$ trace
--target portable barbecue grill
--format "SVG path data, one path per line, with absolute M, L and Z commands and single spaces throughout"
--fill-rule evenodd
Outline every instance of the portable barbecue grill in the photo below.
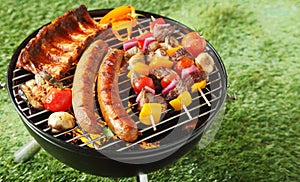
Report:
M 7 84 L 10 98 L 27 129 L 37 142 L 48 152 L 62 162 L 78 170 L 95 175 L 115 177 L 123 177 L 136 176 L 140 174 L 145 174 L 159 169 L 175 161 L 188 152 L 192 147 L 196 145 L 209 127 L 214 122 L 220 122 L 217 116 L 224 105 L 227 88 L 227 77 L 225 69 L 221 59 L 216 51 L 208 41 L 206 51 L 211 55 L 215 63 L 215 71 L 209 75 L 209 81 L 204 92 L 212 106 L 207 105 L 199 93 L 192 94 L 193 102 L 187 109 L 179 112 L 168 111 L 163 114 L 163 119 L 156 125 L 157 131 L 153 130 L 152 126 L 146 126 L 140 123 L 136 114 L 131 111 L 131 115 L 135 120 L 139 128 L 141 135 L 136 142 L 128 143 L 112 137 L 106 137 L 102 135 L 91 135 L 81 130 L 79 126 L 59 134 L 52 134 L 47 124 L 47 120 L 51 112 L 46 110 L 32 112 L 32 109 L 18 96 L 18 86 L 28 80 L 34 78 L 33 74 L 21 69 L 16 68 L 16 62 L 21 49 L 25 47 L 29 40 L 37 34 L 38 30 L 28 36 L 16 50 L 9 64 L 7 74 Z M 119 79 L 120 95 L 124 106 L 129 109 L 127 102 L 135 96 L 130 94 L 131 90 L 130 81 L 125 74 L 120 74 Z M 133 37 L 139 34 L 138 29 L 143 30 L 149 29 L 149 23 L 152 17 L 157 18 L 162 16 L 141 11 L 136 12 L 145 16 L 138 19 L 138 24 L 133 33 Z M 178 22 L 164 16 L 166 22 L 176 26 L 175 36 L 180 40 L 187 33 L 193 30 Z M 112 47 L 117 48 L 121 48 L 122 44 L 112 36 L 108 36 L 105 41 Z M 98 20 L 110 10 L 95 10 L 89 12 L 92 17 Z M 70 75 L 64 79 L 72 83 L 75 66 Z M 98 105 L 95 105 L 95 112 L 102 115 Z M 155 146 L 145 149 L 142 145 L 146 145 Z

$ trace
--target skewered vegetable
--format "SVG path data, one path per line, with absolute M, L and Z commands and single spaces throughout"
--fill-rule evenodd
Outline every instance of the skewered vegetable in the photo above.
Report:
M 185 59 L 182 59 L 175 64 L 174 69 L 178 74 L 181 74 L 182 70 L 186 68 L 190 67 L 194 64 L 194 60 L 187 58 L 183 58 Z
M 195 62 L 197 66 L 199 69 L 203 69 L 207 74 L 212 72 L 214 70 L 215 66 L 215 64 L 211 56 L 207 53 L 203 53 L 205 52 L 201 53 L 195 58 Z
M 162 87 L 165 88 L 174 80 L 178 78 L 178 75 L 174 73 L 173 73 L 171 74 L 170 74 L 166 76 L 165 76 L 161 79 L 161 83 L 160 81 Z
M 164 19 L 162 18 L 156 18 L 158 19 L 151 18 L 155 20 L 151 22 L 150 25 L 150 31 L 153 32 L 154 26 L 157 24 L 165 24 L 166 23 Z
M 132 73 L 134 72 L 138 74 L 146 76 L 149 75 L 149 66 L 147 64 L 140 62 L 139 62 L 135 64 L 132 69 L 128 72 L 127 77 L 130 78 L 131 78 Z
M 128 61 L 128 67 L 127 67 L 130 71 L 134 66 L 135 64 L 139 62 L 144 63 L 145 63 L 145 56 L 141 53 L 143 52 L 138 52 L 138 53 L 130 57 Z
M 185 91 L 181 93 L 177 98 L 170 101 L 169 103 L 174 109 L 175 110 L 177 111 L 182 110 L 183 106 L 189 106 L 192 102 L 192 98 L 189 92 L 187 91 Z
M 136 38 L 132 38 L 132 39 L 127 40 L 123 42 L 123 47 L 124 51 L 126 51 L 133 47 L 136 47 L 134 46 L 138 47 L 138 40 Z
M 171 68 L 173 66 L 173 62 L 163 57 L 158 56 L 154 56 L 151 60 L 149 66 L 151 71 L 152 70 L 160 67 Z
M 182 48 L 183 48 L 183 47 L 179 45 L 179 46 L 174 47 L 167 50 L 167 55 L 170 57 L 178 50 Z
M 149 125 L 153 124 L 153 121 L 155 125 L 156 124 L 160 121 L 162 110 L 162 105 L 159 103 L 145 103 L 142 108 L 140 112 L 139 117 L 140 121 L 144 124 Z
M 206 80 L 203 80 L 197 83 L 194 83 L 191 88 L 191 92 L 195 92 L 200 90 L 206 87 Z
M 152 79 L 146 76 L 142 76 L 144 77 L 140 77 L 136 79 L 133 83 L 133 88 L 135 92 L 136 94 L 137 92 L 137 94 L 141 92 L 144 87 L 147 86 L 153 89 L 155 89 L 155 87 Z

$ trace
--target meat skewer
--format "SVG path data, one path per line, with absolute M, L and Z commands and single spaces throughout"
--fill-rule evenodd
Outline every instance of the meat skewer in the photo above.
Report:
M 203 53 L 205 52 L 201 53 L 195 58 L 195 63 L 199 69 L 203 70 L 207 75 L 214 71 L 214 67 L 215 69 L 215 64 L 211 56 L 207 53 Z M 211 106 L 210 102 L 208 100 L 205 96 L 205 95 L 202 90 L 202 89 L 206 87 L 206 80 L 203 80 L 202 83 L 200 83 L 198 87 L 198 91 L 199 91 L 201 95 L 204 99 L 208 106 Z

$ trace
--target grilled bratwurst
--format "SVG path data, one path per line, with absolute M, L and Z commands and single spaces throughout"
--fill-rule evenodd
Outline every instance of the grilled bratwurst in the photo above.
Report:
M 98 83 L 97 85 L 98 99 L 103 116 L 109 127 L 119 138 L 125 141 L 132 142 L 136 140 L 138 136 L 138 131 L 137 126 L 133 119 L 128 115 L 123 106 L 121 99 L 119 95 L 118 80 L 118 76 L 119 72 L 122 62 L 124 54 L 123 50 L 114 49 L 110 49 L 107 54 L 102 63 L 98 75 Z
M 109 46 L 103 40 L 99 39 L 92 43 L 88 48 L 83 54 L 80 59 L 76 69 L 73 82 L 72 94 L 72 102 L 75 116 L 79 125 L 86 131 L 90 133 L 98 133 L 98 134 L 102 131 L 100 125 L 98 125 L 94 111 L 94 90 L 95 82 L 100 63 L 103 58 L 107 52 Z

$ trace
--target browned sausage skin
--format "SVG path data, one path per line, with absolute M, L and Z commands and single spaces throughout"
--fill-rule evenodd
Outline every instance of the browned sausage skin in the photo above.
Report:
M 127 114 L 124 107 L 123 107 L 121 99 L 119 95 L 118 80 L 118 76 L 119 72 L 122 62 L 124 54 L 123 50 L 114 49 L 110 49 L 107 54 L 102 63 L 98 75 L 98 83 L 97 85 L 98 99 L 103 116 L 109 127 L 119 138 L 125 141 L 132 142 L 136 140 L 138 136 L 138 131 L 137 126 L 133 119 Z
M 102 40 L 100 39 L 95 41 L 85 50 L 78 63 L 74 76 L 72 92 L 72 103 L 74 111 L 75 117 L 80 127 L 84 130 L 89 133 L 98 133 L 98 134 L 102 132 L 102 128 L 97 122 L 94 110 L 94 90 L 95 82 L 100 63 L 103 58 L 107 52 L 109 46 Z

